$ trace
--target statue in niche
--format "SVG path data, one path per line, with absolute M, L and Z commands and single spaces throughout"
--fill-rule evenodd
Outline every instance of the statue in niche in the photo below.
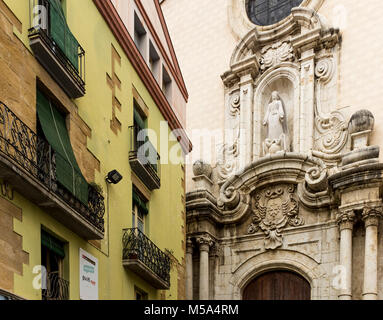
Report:
M 266 114 L 263 122 L 263 126 L 267 126 L 267 133 L 266 138 L 263 143 L 263 147 L 264 155 L 272 154 L 285 151 L 290 151 L 289 142 L 288 130 L 287 125 L 287 116 L 284 104 L 277 91 L 273 91 L 271 97 L 270 102 L 267 107 Z

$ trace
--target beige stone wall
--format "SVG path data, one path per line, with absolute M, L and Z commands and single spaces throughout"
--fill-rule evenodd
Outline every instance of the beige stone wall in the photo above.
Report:
M 229 67 L 230 58 L 236 45 L 235 39 L 228 24 L 227 15 L 227 2 L 220 0 L 175 0 L 166 0 L 162 5 L 163 10 L 169 30 L 186 83 L 189 93 L 189 98 L 187 110 L 187 128 L 189 136 L 193 139 L 192 129 L 222 129 L 224 125 L 224 87 L 220 77 Z M 192 183 L 191 179 L 192 173 L 190 164 L 187 168 L 187 191 L 191 191 Z M 199 159 L 198 150 L 198 141 L 193 140 L 194 149 L 190 156 L 195 160 Z
M 382 124 L 383 122 L 383 111 L 381 107 L 383 100 L 383 83 L 381 77 L 383 73 L 383 37 L 381 32 L 383 23 L 383 6 L 381 1 L 377 0 L 364 1 L 350 0 L 339 0 L 335 1 L 325 0 L 319 11 L 319 13 L 326 17 L 329 23 L 340 28 L 342 36 L 342 41 L 340 59 L 340 68 L 338 104 L 338 108 L 342 108 L 346 115 L 350 116 L 356 111 L 363 108 L 370 110 L 375 115 L 375 128 L 372 138 L 371 145 L 381 145 L 383 134 Z M 383 159 L 381 154 L 380 159 Z
M 228 6 L 232 1 L 214 0 L 165 0 L 162 6 L 190 95 L 187 112 L 187 128 L 189 133 L 194 129 L 205 128 L 209 129 L 224 128 L 224 90 L 220 75 L 228 69 L 230 58 L 237 43 L 236 37 L 232 32 L 229 19 Z M 379 124 L 383 122 L 383 112 L 381 107 L 383 100 L 383 83 L 381 79 L 383 72 L 383 37 L 379 26 L 383 26 L 383 7 L 380 0 L 372 0 L 367 2 L 354 0 L 324 0 L 319 10 L 320 14 L 325 17 L 329 25 L 341 28 L 342 38 L 340 60 L 340 72 L 338 86 L 338 101 L 336 107 L 344 112 L 347 120 L 356 111 L 364 108 L 373 112 L 376 122 L 371 144 L 379 144 L 383 135 L 383 130 Z M 193 188 L 191 166 L 187 167 L 187 192 Z M 194 140 L 195 149 L 198 149 L 198 141 Z M 198 156 L 193 153 L 193 159 L 197 160 Z
M 29 264 L 29 254 L 24 251 L 22 243 L 23 239 L 22 236 L 13 231 L 14 229 L 14 219 L 21 221 L 22 219 L 22 210 L 11 203 L 11 202 L 0 196 L 0 288 L 13 293 L 14 287 L 14 274 L 23 275 L 23 264 Z

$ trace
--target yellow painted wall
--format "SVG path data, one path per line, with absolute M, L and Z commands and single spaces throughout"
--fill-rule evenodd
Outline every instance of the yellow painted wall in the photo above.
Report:
M 15 275 L 15 293 L 27 299 L 40 299 L 41 293 L 33 289 L 32 284 L 34 276 L 33 267 L 40 264 L 41 258 L 40 228 L 44 226 L 69 243 L 69 261 L 70 299 L 79 299 L 79 248 L 82 248 L 99 259 L 99 299 L 134 299 L 134 285 L 149 293 L 150 300 L 160 298 L 160 292 L 122 266 L 122 229 L 131 227 L 132 185 L 130 177 L 129 152 L 129 136 L 128 127 L 133 124 L 133 104 L 132 85 L 136 88 L 149 108 L 148 127 L 155 130 L 159 137 L 160 121 L 164 119 L 153 100 L 91 0 L 66 0 L 67 19 L 72 32 L 86 52 L 86 96 L 76 100 L 80 116 L 92 130 L 92 136 L 88 141 L 88 147 L 101 163 L 100 172 L 96 172 L 96 183 L 100 184 L 104 191 L 106 209 L 105 218 L 105 238 L 102 242 L 101 251 L 64 227 L 39 208 L 17 194 L 13 202 L 23 210 L 23 222 L 15 221 L 15 231 L 23 236 L 23 249 L 29 253 L 30 263 L 24 266 L 23 276 Z M 184 255 L 182 246 L 183 236 L 182 229 L 183 221 L 181 212 L 183 211 L 181 180 L 183 176 L 182 165 L 161 164 L 161 188 L 152 192 L 148 216 L 149 230 L 148 236 L 161 250 L 170 249 L 180 263 Z M 111 44 L 115 47 L 122 59 L 121 66 L 116 70 L 122 84 L 121 91 L 116 93 L 122 105 L 121 112 L 116 110 L 117 115 L 122 124 L 122 129 L 117 136 L 110 130 L 110 120 L 112 116 L 112 92 L 106 81 L 106 73 L 111 74 Z M 23 33 L 19 36 L 26 46 L 30 46 L 26 32 L 29 27 L 29 0 L 5 0 L 5 2 L 23 24 Z M 118 185 L 107 185 L 104 179 L 108 171 L 116 169 L 124 176 L 123 180 Z M 177 299 L 177 272 L 172 268 L 171 277 L 171 289 L 166 292 L 166 298 Z M 176 143 L 170 141 L 169 148 Z

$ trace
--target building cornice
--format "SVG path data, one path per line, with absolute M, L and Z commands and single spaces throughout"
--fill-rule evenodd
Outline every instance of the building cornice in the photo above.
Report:
M 186 154 L 192 150 L 192 144 L 179 120 L 176 115 L 173 109 L 170 105 L 165 96 L 140 53 L 114 6 L 110 0 L 92 0 L 101 14 L 123 50 L 146 87 L 163 116 L 168 123 L 171 130 L 182 129 L 178 132 L 181 136 L 178 139 L 185 154 Z

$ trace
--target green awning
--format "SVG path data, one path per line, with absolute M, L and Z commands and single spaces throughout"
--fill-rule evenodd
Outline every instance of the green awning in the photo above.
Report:
M 137 206 L 139 211 L 143 214 L 148 214 L 147 201 L 143 200 L 141 196 L 133 189 L 133 205 L 135 205 Z
M 65 15 L 63 11 L 62 5 L 60 0 L 49 0 L 50 6 L 49 12 L 50 18 L 50 35 L 72 64 L 78 71 L 78 50 L 79 46 L 78 42 L 71 32 L 67 24 Z
M 41 126 L 43 130 L 45 137 L 55 152 L 56 174 L 58 181 L 73 194 L 79 200 L 86 205 L 88 204 L 88 184 L 82 174 L 75 157 L 71 144 L 64 117 L 54 106 L 51 102 L 44 94 L 37 90 L 37 111 Z
M 41 234 L 41 244 L 47 248 L 55 253 L 62 258 L 65 258 L 64 244 L 60 241 L 48 233 L 44 231 L 42 231 Z

